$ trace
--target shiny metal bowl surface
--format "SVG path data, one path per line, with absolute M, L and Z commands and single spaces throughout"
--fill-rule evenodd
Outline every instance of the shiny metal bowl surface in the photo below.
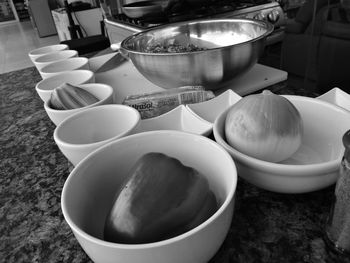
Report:
M 201 85 L 210 90 L 214 90 L 219 89 L 230 84 L 234 78 L 244 73 L 256 64 L 265 47 L 266 38 L 273 30 L 272 24 L 262 21 L 247 19 L 206 19 L 183 22 L 180 22 L 161 26 L 141 32 L 126 38 L 121 43 L 120 50 L 123 54 L 128 56 L 140 73 L 149 80 L 160 87 L 167 88 L 171 88 L 189 85 Z M 205 48 L 205 50 L 176 53 L 150 53 L 148 48 L 157 44 L 168 46 L 172 44 L 178 44 L 182 46 L 186 46 L 190 43 L 198 47 Z

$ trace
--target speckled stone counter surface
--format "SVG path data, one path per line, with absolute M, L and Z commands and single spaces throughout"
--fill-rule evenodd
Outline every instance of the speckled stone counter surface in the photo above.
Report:
M 0 75 L 1 121 L 0 203 L 0 262 L 74 262 L 91 262 L 74 237 L 61 212 L 60 201 L 62 187 L 69 173 L 69 164 L 53 141 L 53 133 L 55 126 L 51 123 L 44 110 L 43 105 L 34 88 L 40 77 L 35 68 L 17 71 Z M 328 250 L 322 238 L 325 221 L 329 212 L 334 186 L 317 192 L 296 195 L 278 194 L 259 189 L 239 179 L 236 196 L 236 206 L 231 228 L 227 238 L 210 263 L 234 262 L 350 262 L 350 260 L 339 257 Z M 296 93 L 306 95 L 307 91 L 284 88 L 279 91 L 285 94 Z

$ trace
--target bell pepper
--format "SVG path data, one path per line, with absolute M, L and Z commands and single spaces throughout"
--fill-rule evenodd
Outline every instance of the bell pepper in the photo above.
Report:
M 154 242 L 166 239 L 183 233 L 200 224 L 213 214 L 216 210 L 217 205 L 215 196 L 209 188 L 208 180 L 196 170 L 191 167 L 185 166 L 178 160 L 161 153 L 152 152 L 144 155 L 138 160 L 131 170 L 126 181 L 116 195 L 110 212 L 106 219 L 104 232 L 105 240 L 120 243 L 136 244 Z

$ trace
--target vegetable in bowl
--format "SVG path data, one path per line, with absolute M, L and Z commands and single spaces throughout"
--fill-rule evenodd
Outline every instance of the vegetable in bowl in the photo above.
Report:
M 105 223 L 104 236 L 107 241 L 119 243 L 135 244 L 155 242 L 170 238 L 181 234 L 194 228 L 206 220 L 217 211 L 217 202 L 215 196 L 209 187 L 208 180 L 196 170 L 191 167 L 185 166 L 177 159 L 158 152 L 151 152 L 142 156 L 130 170 L 128 179 L 117 192 L 113 205 L 107 218 Z
M 271 91 L 265 90 L 260 94 L 254 94 L 244 97 L 230 108 L 225 121 L 225 133 L 227 142 L 233 147 L 245 154 L 265 161 L 278 162 L 285 160 L 292 156 L 299 148 L 302 140 L 303 126 L 301 116 L 297 108 L 287 99 L 279 95 L 273 94 Z
M 344 148 L 339 138 L 349 129 L 349 112 L 332 104 L 313 98 L 303 96 L 289 95 L 280 95 L 289 100 L 298 110 L 301 115 L 303 126 L 302 141 L 300 146 L 296 152 L 289 158 L 280 162 L 271 162 L 262 160 L 243 153 L 230 145 L 227 141 L 225 134 L 225 122 L 227 115 L 229 109 L 221 113 L 215 120 L 213 127 L 213 132 L 216 142 L 222 146 L 233 158 L 240 176 L 249 182 L 257 186 L 270 191 L 282 193 L 305 193 L 321 189 L 332 185 L 338 177 L 339 165 L 344 152 Z
M 206 50 L 206 48 L 203 48 L 191 43 L 185 44 L 187 45 L 175 44 L 176 43 L 172 44 L 165 45 L 160 43 L 156 43 L 145 48 L 145 52 L 150 53 L 175 53 L 190 52 Z
M 78 164 L 66 180 L 62 193 L 62 209 L 64 217 L 73 231 L 79 243 L 94 262 L 153 263 L 178 263 L 209 262 L 223 243 L 232 222 L 237 175 L 235 165 L 231 157 L 225 150 L 212 140 L 206 137 L 184 132 L 169 130 L 158 130 L 131 135 L 114 141 L 96 150 Z M 132 168 L 142 156 L 151 152 L 158 152 L 177 159 L 186 166 L 195 169 L 205 177 L 217 201 L 217 208 L 214 214 L 199 225 L 184 233 L 168 239 L 157 242 L 138 244 L 128 244 L 105 241 L 104 234 L 105 221 L 112 206 L 116 193 L 128 179 Z

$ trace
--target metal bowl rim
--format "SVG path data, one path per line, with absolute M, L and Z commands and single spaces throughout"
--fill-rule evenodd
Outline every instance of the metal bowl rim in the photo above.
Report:
M 251 42 L 255 42 L 266 37 L 274 30 L 274 26 L 270 23 L 266 21 L 244 18 L 227 18 L 225 19 L 205 19 L 184 21 L 168 24 L 162 25 L 139 32 L 127 37 L 121 42 L 120 47 L 122 49 L 129 53 L 142 55 L 149 56 L 165 56 L 163 55 L 169 56 L 184 55 L 195 54 L 225 49 L 230 47 L 243 45 Z M 225 46 L 203 50 L 186 52 L 179 52 L 157 53 L 144 52 L 132 50 L 126 47 L 126 43 L 139 36 L 152 31 L 156 31 L 164 29 L 168 27 L 176 27 L 181 25 L 190 24 L 204 23 L 213 22 L 235 22 L 233 21 L 240 22 L 245 22 L 262 25 L 266 28 L 266 32 L 256 38 L 241 42 L 236 44 Z

